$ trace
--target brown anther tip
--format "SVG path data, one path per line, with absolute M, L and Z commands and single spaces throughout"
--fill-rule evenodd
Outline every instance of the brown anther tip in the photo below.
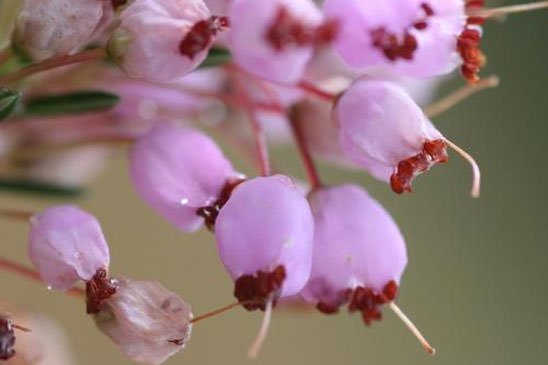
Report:
M 423 149 L 417 154 L 399 162 L 394 173 L 390 177 L 390 184 L 393 191 L 398 194 L 401 194 L 405 192 L 412 192 L 411 183 L 417 176 L 427 171 L 433 166 L 438 163 L 443 163 L 448 160 L 447 149 L 447 145 L 446 141 L 442 139 L 427 141 L 423 144 Z
M 235 281 L 234 294 L 235 296 L 245 309 L 251 311 L 259 309 L 265 311 L 268 302 L 272 302 L 274 307 L 281 293 L 281 288 L 286 276 L 286 271 L 284 265 L 279 265 L 272 272 L 259 271 L 253 275 L 243 275 Z
M 98 270 L 91 280 L 86 283 L 86 310 L 88 314 L 100 313 L 102 303 L 116 293 L 117 287 L 114 281 L 109 277 L 106 269 L 103 268 Z
M 227 17 L 212 16 L 208 19 L 202 20 L 194 24 L 190 30 L 182 40 L 179 45 L 179 53 L 192 59 L 199 53 L 207 49 L 207 48 L 213 41 L 215 36 L 219 33 L 227 29 L 229 25 L 229 21 Z
M 219 194 L 219 198 L 214 202 L 211 205 L 198 208 L 196 211 L 197 215 L 203 218 L 206 226 L 210 231 L 214 231 L 215 222 L 219 213 L 221 209 L 226 203 L 230 197 L 234 189 L 240 184 L 246 180 L 238 177 L 227 181 Z

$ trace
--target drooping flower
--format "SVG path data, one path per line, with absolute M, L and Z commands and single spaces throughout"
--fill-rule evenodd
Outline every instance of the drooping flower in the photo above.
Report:
M 75 51 L 85 46 L 95 38 L 107 25 L 107 21 L 112 18 L 113 9 L 110 1 L 106 0 L 24 0 L 22 9 L 18 16 L 13 39 L 15 45 L 35 59 L 40 60 L 55 56 L 65 55 Z
M 226 18 L 212 16 L 203 0 L 136 0 L 123 10 L 120 16 L 120 24 L 109 44 L 109 48 L 112 55 L 126 72 L 131 76 L 159 82 L 172 82 L 184 76 L 196 68 L 206 57 L 216 35 L 228 26 Z
M 272 81 L 284 83 L 294 83 L 300 80 L 308 63 L 312 56 L 315 45 L 330 41 L 336 31 L 333 23 L 322 23 L 322 14 L 312 0 L 266 0 L 262 1 L 248 0 L 234 0 L 229 10 L 229 17 L 231 22 L 230 43 L 235 62 L 247 71 L 255 75 Z
M 424 0 L 387 0 L 380 2 L 353 0 L 326 0 L 324 7 L 326 16 L 339 20 L 341 31 L 334 43 L 335 48 L 340 55 L 350 66 L 360 69 L 382 67 L 407 76 L 424 77 L 449 73 L 459 65 L 460 59 L 457 50 L 457 38 L 464 28 L 466 18 L 463 0 L 432 1 Z
M 249 309 L 265 309 L 265 303 L 275 301 L 279 297 L 291 296 L 299 292 L 308 280 L 312 256 L 313 221 L 308 203 L 303 195 L 288 177 L 281 175 L 267 177 L 259 177 L 244 182 L 237 186 L 220 212 L 215 225 L 215 235 L 221 260 L 235 282 L 235 296 Z
M 116 294 L 103 301 L 97 313 L 93 314 L 93 318 L 98 328 L 106 335 L 130 358 L 134 361 L 150 364 L 159 364 L 185 347 L 190 338 L 192 327 L 192 314 L 190 305 L 156 281 L 144 281 L 125 278 L 115 280 L 117 289 Z
M 315 225 L 313 263 L 310 279 L 302 293 L 305 299 L 316 304 L 319 310 L 328 313 L 336 312 L 340 305 L 349 302 L 351 310 L 359 310 L 364 320 L 368 325 L 372 320 L 380 318 L 379 305 L 394 299 L 401 276 L 407 263 L 406 246 L 402 235 L 396 224 L 383 207 L 358 186 L 348 184 L 338 186 L 316 189 L 309 197 Z
M 95 217 L 75 206 L 67 205 L 61 205 L 52 207 L 33 216 L 30 220 L 31 225 L 28 244 L 29 256 L 44 282 L 53 289 L 66 290 L 72 287 L 79 280 L 90 281 L 98 271 L 107 269 L 110 261 L 109 250 L 99 223 Z
M 130 154 L 130 171 L 131 179 L 137 193 L 145 202 L 176 227 L 184 231 L 195 231 L 201 227 L 204 222 L 205 211 L 198 215 L 200 209 L 214 206 L 223 194 L 223 190 L 241 179 L 241 175 L 237 174 L 232 166 L 215 143 L 207 136 L 193 129 L 175 126 L 168 123 L 160 123 L 137 141 L 132 148 Z
M 393 190 L 398 193 L 411 190 L 411 182 L 419 174 L 426 171 L 436 163 L 447 161 L 447 141 L 427 118 L 422 111 L 400 86 L 385 81 L 361 79 L 357 81 L 339 98 L 334 112 L 339 128 L 339 137 L 341 146 L 347 158 L 366 169 L 370 174 L 379 179 L 390 183 Z

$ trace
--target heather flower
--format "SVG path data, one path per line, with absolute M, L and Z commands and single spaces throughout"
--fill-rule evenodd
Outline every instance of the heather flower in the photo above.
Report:
M 434 1 L 414 0 L 386 0 L 381 3 L 369 1 L 353 0 L 325 0 L 324 11 L 327 16 L 338 20 L 341 27 L 339 35 L 334 42 L 334 47 L 340 55 L 350 66 L 360 69 L 382 67 L 407 76 L 424 77 L 449 73 L 459 65 L 460 59 L 457 49 L 457 38 L 464 28 L 465 20 L 464 2 L 460 0 Z
M 66 334 L 60 324 L 43 314 L 33 313 L 25 313 L 17 312 L 10 318 L 15 325 L 20 324 L 25 324 L 23 325 L 31 331 L 25 331 L 19 330 L 16 335 L 17 337 L 14 348 L 17 355 L 5 364 L 9 365 L 20 365 L 24 364 L 43 365 L 72 365 L 76 363 L 67 338 Z
M 339 99 L 334 112 L 339 126 L 339 135 L 341 146 L 347 158 L 364 168 L 376 178 L 390 183 L 395 192 L 411 191 L 411 182 L 415 176 L 425 171 L 438 162 L 444 162 L 448 159 L 446 151 L 447 145 L 446 140 L 403 89 L 393 83 L 382 81 L 372 81 L 362 79 L 354 83 Z
M 132 182 L 137 193 L 146 203 L 176 227 L 184 231 L 195 231 L 201 227 L 208 212 L 208 207 L 213 207 L 223 194 L 223 189 L 241 178 L 214 142 L 208 137 L 200 132 L 189 128 L 179 127 L 166 123 L 159 123 L 152 130 L 137 141 L 132 148 L 130 154 L 130 174 Z M 203 214 L 198 215 L 199 211 Z
M 280 175 L 260 177 L 246 181 L 238 185 L 220 211 L 215 224 L 215 236 L 221 261 L 235 282 L 234 295 L 247 310 L 261 309 L 265 312 L 262 325 L 257 337 L 249 350 L 248 355 L 253 358 L 257 356 L 267 333 L 273 309 L 278 299 L 295 295 L 303 288 L 309 278 L 312 260 L 313 218 L 307 201 L 297 186 L 288 177 Z
M 121 12 L 119 26 L 110 42 L 109 48 L 112 55 L 120 65 L 130 76 L 143 78 L 149 81 L 166 82 L 172 82 L 184 76 L 197 67 L 205 58 L 217 34 L 225 29 L 227 25 L 225 18 L 221 18 L 211 15 L 203 0 L 136 0 Z
M 133 361 L 149 364 L 159 364 L 185 347 L 190 338 L 192 327 L 192 314 L 190 305 L 156 281 L 143 281 L 126 278 L 115 279 L 117 289 L 115 294 L 103 301 L 98 312 L 92 316 L 98 328 L 106 335 Z
M 317 304 L 319 309 L 328 312 L 336 311 L 338 307 L 360 292 L 367 290 L 378 297 L 380 303 L 361 304 L 360 310 L 367 323 L 379 316 L 376 305 L 394 299 L 395 290 L 407 263 L 405 242 L 396 224 L 384 208 L 362 189 L 354 185 L 349 184 L 319 189 L 312 192 L 309 198 L 315 222 L 313 263 L 310 279 L 302 294 L 304 298 Z M 393 291 L 388 293 L 386 288 Z M 384 295 L 386 299 L 380 297 Z
M 233 190 L 232 194 L 220 212 L 215 225 L 215 235 L 221 260 L 235 282 L 235 295 L 241 302 L 254 301 L 243 305 L 250 309 L 265 308 L 265 302 L 298 293 L 306 283 L 310 273 L 313 225 L 312 217 L 308 203 L 297 187 L 287 176 L 275 175 L 268 177 L 259 177 L 243 182 Z M 261 282 L 270 284 L 264 292 L 261 288 Z
M 248 0 L 234 0 L 229 10 L 229 16 L 231 24 L 230 43 L 235 62 L 247 71 L 255 75 L 272 81 L 284 83 L 296 83 L 303 75 L 307 64 L 311 59 L 315 45 L 322 40 L 318 32 L 322 25 L 322 15 L 312 0 L 266 0 L 262 1 Z
M 64 290 L 70 289 L 79 280 L 89 281 L 99 270 L 108 268 L 109 262 L 109 249 L 98 221 L 91 215 L 75 206 L 67 205 L 61 205 L 52 207 L 40 213 L 34 215 L 30 220 L 31 225 L 28 245 L 29 257 L 45 283 L 53 289 Z
M 106 26 L 107 19 L 112 19 L 112 9 L 111 2 L 107 0 L 24 0 L 22 9 L 18 16 L 14 36 L 14 43 L 33 58 L 40 60 L 46 58 L 68 54 L 82 48 L 97 37 Z

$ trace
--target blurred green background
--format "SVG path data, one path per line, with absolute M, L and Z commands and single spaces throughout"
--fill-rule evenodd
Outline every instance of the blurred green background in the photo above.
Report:
M 548 31 L 548 11 L 516 15 L 501 23 L 493 22 L 487 26 L 484 47 L 490 62 L 482 75 L 497 74 L 503 80 L 499 89 L 486 91 L 433 121 L 445 135 L 471 152 L 480 163 L 483 174 L 482 199 L 474 200 L 468 197 L 471 175 L 468 165 L 453 153 L 451 162 L 416 180 L 414 195 L 393 195 L 386 185 L 368 178 L 365 173 L 321 167 L 325 180 L 334 183 L 352 180 L 363 185 L 392 212 L 407 240 L 410 260 L 402 284 L 399 303 L 438 349 L 436 357 L 428 357 L 400 322 L 387 310 L 383 321 L 366 329 L 358 316 L 349 317 L 346 313 L 329 317 L 314 313 L 276 313 L 267 342 L 257 364 L 426 364 L 546 364 L 548 329 L 546 281 L 548 274 L 548 222 L 546 208 L 548 201 L 548 169 L 545 139 L 548 135 L 548 54 L 545 36 Z M 100 218 L 112 251 L 111 272 L 138 278 L 155 278 L 192 303 L 196 315 L 231 302 L 232 284 L 218 260 L 212 236 L 205 231 L 195 235 L 183 235 L 146 207 L 134 194 L 128 180 L 123 153 L 94 184 L 89 195 L 77 203 Z M 129 363 L 109 340 L 99 333 L 86 315 L 83 303 L 59 293 L 49 293 L 44 286 L 0 271 L 1 300 L 28 310 L 47 313 L 65 327 L 80 365 Z M 249 362 L 245 353 L 259 326 L 262 315 L 238 310 L 197 324 L 188 347 L 166 364 L 244 364 Z M 27 263 L 25 248 L 27 227 L 22 223 L 0 220 L 3 256 Z M 57 201 L 0 193 L 0 206 L 38 210 Z M 277 164 L 296 176 L 303 176 L 293 149 L 277 149 L 274 154 Z M 440 96 L 463 84 L 458 78 L 444 85 Z

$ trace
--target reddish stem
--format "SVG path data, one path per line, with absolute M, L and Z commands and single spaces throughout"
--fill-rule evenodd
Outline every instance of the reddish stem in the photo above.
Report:
M 4 216 L 4 217 L 25 221 L 27 224 L 30 219 L 35 213 L 26 211 L 22 211 L 9 209 L 0 209 L 0 216 Z
M 334 94 L 322 90 L 311 83 L 305 80 L 301 80 L 297 86 L 302 90 L 321 99 L 331 103 L 335 101 L 337 96 Z
M 319 176 L 318 172 L 305 140 L 304 136 L 300 127 L 298 117 L 298 112 L 294 110 L 289 118 L 292 131 L 304 166 L 307 176 L 309 182 L 312 190 L 318 188 L 322 185 Z
M 203 314 L 195 317 L 189 322 L 194 323 L 195 323 L 207 318 L 208 318 L 221 314 L 234 308 L 238 307 L 242 304 L 238 302 L 236 302 L 217 309 Z
M 105 51 L 102 49 L 94 49 L 75 54 L 51 58 L 46 60 L 26 67 L 4 77 L 0 78 L 0 85 L 5 85 L 19 80 L 31 75 L 59 67 L 82 62 L 98 60 L 105 56 Z
M 259 167 L 261 173 L 264 177 L 270 175 L 270 167 L 268 149 L 266 140 L 263 129 L 257 117 L 257 110 L 254 104 L 250 100 L 245 90 L 238 77 L 236 75 L 235 80 L 238 85 L 238 88 L 241 95 L 241 99 L 245 105 L 245 110 L 248 116 L 248 119 L 253 132 L 256 148 Z
M 260 110 L 275 113 L 284 113 L 284 109 L 279 106 L 274 104 L 257 102 L 253 103 L 245 100 L 241 97 L 233 96 L 229 94 L 225 93 L 219 93 L 197 90 L 185 87 L 184 90 L 191 93 L 201 97 L 208 98 L 215 98 L 226 104 L 230 106 L 242 108 L 246 108 L 252 105 L 256 110 Z
M 32 280 L 43 283 L 43 281 L 40 276 L 36 271 L 18 263 L 14 262 L 0 256 L 0 269 L 1 269 Z M 70 289 L 65 293 L 76 296 L 81 297 L 85 295 L 85 291 L 80 288 L 75 287 Z

